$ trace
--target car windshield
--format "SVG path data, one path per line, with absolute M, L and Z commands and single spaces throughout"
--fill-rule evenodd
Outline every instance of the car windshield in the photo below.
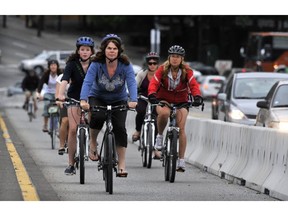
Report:
M 288 107 L 288 85 L 281 85 L 277 90 L 274 97 L 272 104 L 272 107 Z
M 273 84 L 279 80 L 279 78 L 271 78 L 267 77 L 269 78 L 240 78 L 236 80 L 234 92 L 234 98 L 237 99 L 264 99 L 269 91 Z

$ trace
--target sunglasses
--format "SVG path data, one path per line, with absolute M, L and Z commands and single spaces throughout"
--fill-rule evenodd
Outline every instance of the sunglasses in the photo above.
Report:
M 155 62 L 148 62 L 148 65 L 157 65 L 159 63 Z

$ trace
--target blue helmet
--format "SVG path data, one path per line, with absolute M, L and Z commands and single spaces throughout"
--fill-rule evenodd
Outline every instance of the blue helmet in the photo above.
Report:
M 104 37 L 103 38 L 101 42 L 101 44 L 102 44 L 108 40 L 113 39 L 117 40 L 120 45 L 122 44 L 122 40 L 121 39 L 118 35 L 114 34 L 108 34 Z
M 83 36 L 84 37 L 79 37 L 76 42 L 76 47 L 83 46 L 87 46 L 95 48 L 94 47 L 94 43 L 93 39 L 89 37 Z

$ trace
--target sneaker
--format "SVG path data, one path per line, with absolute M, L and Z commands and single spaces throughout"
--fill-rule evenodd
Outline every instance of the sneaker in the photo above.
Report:
M 159 133 L 156 137 L 155 146 L 154 145 L 155 149 L 160 150 L 162 149 L 163 137 L 163 135 L 159 135 Z
M 47 126 L 48 125 L 44 125 L 42 131 L 45 132 L 49 132 Z
M 185 160 L 183 159 L 179 159 L 177 163 L 177 166 L 176 171 L 179 172 L 185 172 Z
M 74 166 L 70 165 L 65 169 L 64 173 L 67 175 L 72 175 L 76 174 L 76 170 L 75 170 Z

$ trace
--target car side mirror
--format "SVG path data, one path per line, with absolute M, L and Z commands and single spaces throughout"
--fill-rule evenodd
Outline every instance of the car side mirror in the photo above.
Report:
M 268 102 L 266 101 L 258 101 L 256 105 L 258 108 L 262 108 L 267 109 L 269 108 Z
M 217 96 L 218 99 L 224 101 L 226 100 L 227 96 L 227 94 L 225 93 L 219 93 Z

